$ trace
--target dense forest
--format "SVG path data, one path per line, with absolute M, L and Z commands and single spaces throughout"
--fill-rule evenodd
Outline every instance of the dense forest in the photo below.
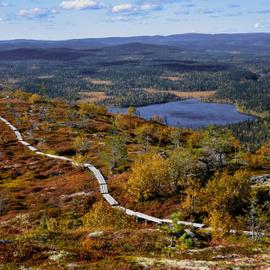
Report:
M 4 88 L 20 88 L 28 92 L 36 93 L 50 97 L 63 97 L 71 103 L 93 102 L 107 106 L 117 106 L 121 107 L 138 106 L 161 103 L 183 98 L 179 93 L 186 93 L 190 95 L 201 92 L 213 94 L 202 98 L 203 100 L 235 104 L 239 111 L 253 114 L 260 118 L 254 122 L 233 125 L 232 129 L 241 142 L 253 151 L 269 137 L 270 71 L 270 56 L 267 51 L 253 52 L 248 53 L 240 48 L 238 52 L 221 50 L 217 51 L 184 49 L 178 46 L 135 43 L 130 43 L 111 46 L 86 49 L 57 49 L 32 48 L 2 49 L 0 56 L 0 85 Z
M 246 121 L 236 124 L 228 125 L 228 129 L 229 127 L 233 132 L 236 137 L 241 141 L 242 145 L 246 150 L 251 151 L 255 151 L 260 145 L 270 139 L 270 122 L 269 118 L 267 118 L 263 119 L 259 118 L 252 121 Z
M 46 93 L 49 97 L 64 97 L 70 100 L 81 99 L 81 92 L 103 92 L 107 97 L 101 103 L 107 105 L 115 105 L 127 107 L 131 105 L 141 105 L 165 102 L 176 98 L 171 94 L 162 94 L 158 92 L 171 91 L 185 92 L 200 91 L 216 91 L 215 100 L 237 104 L 239 110 L 261 115 L 268 115 L 270 100 L 270 55 L 240 53 L 236 54 L 230 52 L 188 51 L 177 47 L 135 43 L 82 51 L 52 49 L 48 51 L 44 49 L 19 49 L 8 51 L 1 52 L 6 57 L 0 57 L 1 68 L 0 73 L 2 87 L 21 88 L 26 91 L 42 94 Z M 148 94 L 147 89 L 155 90 Z

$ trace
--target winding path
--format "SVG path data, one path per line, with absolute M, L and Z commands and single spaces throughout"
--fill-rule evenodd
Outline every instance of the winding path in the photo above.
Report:
M 99 184 L 100 193 L 107 202 L 114 208 L 124 211 L 128 216 L 132 216 L 139 220 L 143 220 L 149 222 L 161 225 L 162 224 L 171 224 L 174 222 L 170 219 L 162 219 L 158 218 L 145 214 L 131 210 L 119 205 L 119 204 L 109 193 L 107 184 L 101 172 L 96 167 L 89 163 L 80 164 L 71 159 L 66 157 L 48 154 L 41 152 L 36 148 L 27 142 L 23 140 L 23 138 L 21 134 L 16 127 L 15 127 L 8 121 L 4 118 L 0 116 L 0 121 L 4 122 L 14 133 L 19 143 L 26 147 L 31 151 L 36 153 L 38 155 L 45 156 L 49 158 L 60 160 L 72 163 L 72 165 L 79 167 L 83 167 L 87 169 L 93 173 L 95 177 Z M 181 224 L 185 226 L 189 226 L 200 229 L 204 228 L 210 231 L 212 230 L 210 226 L 206 228 L 206 224 L 188 222 L 184 221 L 178 221 L 178 224 Z M 241 231 L 244 235 L 251 236 L 263 236 L 270 235 L 267 233 L 261 233 L 249 231 Z M 234 230 L 230 230 L 230 233 L 234 234 L 238 231 Z
M 145 214 L 131 210 L 119 205 L 119 204 L 109 193 L 107 184 L 101 172 L 93 165 L 88 163 L 80 164 L 71 159 L 66 157 L 48 154 L 41 152 L 36 148 L 27 142 L 23 140 L 23 138 L 21 134 L 16 127 L 13 126 L 9 121 L 4 118 L 0 116 L 0 120 L 6 124 L 14 133 L 19 143 L 26 147 L 31 151 L 38 155 L 45 156 L 49 158 L 60 160 L 64 161 L 69 162 L 78 167 L 83 167 L 87 169 L 93 173 L 99 185 L 100 192 L 104 199 L 114 208 L 124 211 L 127 215 L 132 216 L 140 220 L 144 220 L 148 222 L 159 224 L 172 224 L 172 220 L 168 219 L 162 219 L 158 218 Z M 183 221 L 179 221 L 179 224 L 182 224 L 186 226 L 191 226 L 197 228 L 202 228 L 206 226 L 204 224 L 187 222 Z

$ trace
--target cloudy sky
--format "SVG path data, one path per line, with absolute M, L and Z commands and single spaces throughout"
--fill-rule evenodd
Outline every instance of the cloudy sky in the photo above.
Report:
M 165 35 L 190 32 L 211 33 L 259 32 L 270 32 L 270 0 L 0 0 L 0 39 L 30 38 L 35 39 L 50 39 L 57 40 L 61 39 L 94 37 L 115 36 L 150 35 Z

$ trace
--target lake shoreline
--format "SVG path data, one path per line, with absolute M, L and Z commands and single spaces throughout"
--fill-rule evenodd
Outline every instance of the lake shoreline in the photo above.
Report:
M 238 112 L 242 114 L 249 115 L 247 116 L 252 116 L 255 118 L 260 118 L 264 119 L 268 117 L 269 117 L 269 113 L 265 112 L 260 113 L 255 111 L 249 110 L 244 107 L 242 107 L 236 103 L 236 104 L 233 102 L 229 100 L 225 100 L 213 98 L 211 99 L 198 99 L 204 102 L 209 103 L 225 104 L 232 105 L 236 107 L 237 111 Z
M 255 111 L 251 111 L 247 110 L 243 107 L 240 107 L 239 105 L 232 102 L 228 100 L 228 101 L 220 99 L 214 99 L 216 98 L 211 99 L 207 98 L 187 98 L 175 97 L 177 98 L 168 101 L 162 102 L 152 103 L 145 105 L 139 105 L 133 106 L 135 105 L 119 107 L 117 106 L 111 105 L 105 106 L 109 109 L 114 108 L 128 109 L 129 107 L 133 107 L 138 108 L 150 106 L 155 105 L 166 104 L 172 102 L 179 101 L 183 101 L 192 99 L 207 103 L 211 103 L 223 105 L 232 105 L 236 107 L 238 113 L 242 114 L 256 118 L 264 118 L 269 117 L 267 116 L 265 111 L 265 113 L 259 113 Z
M 136 106 L 136 107 L 140 114 L 140 117 L 146 119 L 150 120 L 154 115 L 158 115 L 163 119 L 165 119 L 169 126 L 176 126 L 190 128 L 200 128 L 205 127 L 211 125 L 218 125 L 222 126 L 230 124 L 237 123 L 247 120 L 254 120 L 255 117 L 252 115 L 238 112 L 236 105 L 220 103 L 205 101 L 198 99 L 182 99 L 180 100 L 174 101 L 158 104 L 154 104 L 143 106 Z M 123 114 L 127 114 L 127 108 L 114 107 L 110 107 L 108 112 Z

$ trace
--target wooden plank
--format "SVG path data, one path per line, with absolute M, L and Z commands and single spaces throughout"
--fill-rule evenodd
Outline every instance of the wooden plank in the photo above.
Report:
M 101 174 L 99 170 L 97 170 L 94 166 L 93 168 L 89 168 L 94 174 L 99 184 L 106 184 L 106 182 L 104 178 Z
M 103 194 L 108 194 L 108 188 L 106 184 L 102 184 L 101 186 L 100 184 L 100 193 Z
M 20 143 L 26 146 L 30 146 L 30 144 L 29 143 L 24 141 L 20 141 Z
M 0 117 L 1 121 L 5 122 L 7 125 L 10 125 L 10 122 L 6 120 L 6 119 L 1 117 L 1 119 Z
M 15 134 L 18 140 L 20 141 L 24 140 L 23 139 L 19 131 L 15 131 Z
M 28 146 L 28 148 L 30 151 L 37 152 L 39 150 L 37 149 L 36 148 L 32 146 Z
M 13 125 L 9 124 L 8 126 L 14 131 L 18 131 L 17 128 L 16 129 Z
M 181 225 L 189 226 L 197 228 L 201 228 L 205 227 L 205 224 L 195 223 L 183 221 L 178 221 L 178 224 L 183 224 Z M 172 220 L 168 219 L 163 219 L 161 220 L 163 223 L 167 223 L 171 224 L 173 223 Z
M 107 202 L 111 205 L 113 206 L 114 205 L 118 205 L 118 202 L 109 194 L 102 194 L 102 195 Z
M 61 160 L 65 161 L 69 161 L 72 162 L 72 159 L 70 159 L 65 157 L 49 154 L 43 154 L 46 156 L 50 158 Z
M 137 212 L 137 217 L 151 222 L 159 224 L 163 224 L 162 223 L 161 219 L 153 217 L 154 216 L 150 216 L 142 213 Z
M 130 216 L 134 216 L 137 217 L 137 212 L 134 211 L 129 209 L 125 209 L 126 214 Z
M 181 221 L 180 221 L 177 223 L 187 226 L 189 226 L 197 228 L 202 228 L 206 226 L 203 224 L 189 222 Z
M 86 164 L 83 164 L 85 168 L 91 169 L 89 168 L 94 168 L 94 166 L 93 165 L 89 163 L 84 163 Z
M 45 156 L 45 153 L 38 151 L 37 150 L 36 154 Z

